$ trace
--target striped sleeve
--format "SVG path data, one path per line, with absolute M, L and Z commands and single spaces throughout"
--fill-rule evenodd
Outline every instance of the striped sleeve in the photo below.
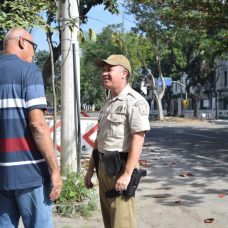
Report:
M 47 105 L 44 88 L 43 80 L 42 75 L 39 69 L 37 67 L 30 72 L 28 74 L 25 81 L 26 90 L 25 101 L 26 107 L 28 110 L 32 110 L 37 108 L 46 110 L 47 109 Z

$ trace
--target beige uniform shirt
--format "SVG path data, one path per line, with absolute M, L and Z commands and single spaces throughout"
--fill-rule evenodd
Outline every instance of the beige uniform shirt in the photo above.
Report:
M 130 148 L 131 140 L 131 135 L 138 132 L 146 131 L 150 130 L 149 118 L 149 106 L 147 101 L 138 93 L 134 90 L 128 85 L 127 85 L 121 93 L 120 95 L 112 99 L 109 99 L 101 110 L 99 115 L 98 120 L 99 125 L 97 135 L 98 150 L 104 153 L 110 151 L 128 152 Z

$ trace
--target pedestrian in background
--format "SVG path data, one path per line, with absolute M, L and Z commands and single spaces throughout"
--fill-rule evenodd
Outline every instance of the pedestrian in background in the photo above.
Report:
M 146 131 L 150 130 L 149 117 L 149 106 L 146 100 L 129 86 L 128 81 L 131 71 L 131 66 L 128 59 L 122 55 L 112 55 L 105 59 L 96 60 L 96 65 L 102 68 L 102 76 L 104 87 L 110 91 L 110 96 L 107 102 L 101 110 L 98 119 L 99 126 L 97 134 L 96 145 L 94 149 L 93 154 L 90 159 L 89 166 L 85 178 L 85 184 L 88 189 L 92 187 L 91 179 L 94 172 L 94 168 L 98 157 L 99 163 L 97 170 L 98 174 L 100 201 L 103 219 L 104 224 L 106 228 L 124 228 L 122 227 L 132 228 L 136 227 L 134 197 L 128 197 L 120 193 L 126 190 L 130 181 L 133 171 L 138 165 L 138 161 L 141 153 L 144 140 L 144 136 Z M 116 196 L 110 198 L 106 193 L 113 189 Z M 97 157 L 93 155 L 97 152 Z
M 0 58 L 0 227 L 5 228 L 18 227 L 19 219 L 21 215 L 23 223 L 26 228 L 53 227 L 51 206 L 51 202 L 59 197 L 62 187 L 62 182 L 57 161 L 53 149 L 53 144 L 51 139 L 49 130 L 44 117 L 44 111 L 47 107 L 42 76 L 40 71 L 36 65 L 32 63 L 36 47 L 31 34 L 22 28 L 16 27 L 9 30 L 4 39 L 4 53 Z

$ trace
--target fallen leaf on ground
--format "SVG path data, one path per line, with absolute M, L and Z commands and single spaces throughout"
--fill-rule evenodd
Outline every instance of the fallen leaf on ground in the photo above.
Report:
M 171 187 L 170 187 L 166 186 L 168 187 L 162 187 L 156 189 L 158 190 L 171 190 L 173 188 Z
M 176 163 L 175 162 L 171 162 L 170 161 L 169 166 L 172 167 L 176 166 Z
M 217 196 L 220 198 L 224 198 L 225 196 L 226 195 L 222 193 Z
M 193 176 L 193 174 L 189 172 L 185 172 L 178 175 L 182 177 Z
M 146 160 L 139 160 L 139 165 L 142 166 L 146 167 L 150 166 L 150 161 Z
M 204 219 L 204 223 L 211 223 L 215 220 L 212 218 L 207 218 L 209 219 Z
M 152 197 L 157 198 L 166 198 L 171 196 L 171 194 L 156 194 Z

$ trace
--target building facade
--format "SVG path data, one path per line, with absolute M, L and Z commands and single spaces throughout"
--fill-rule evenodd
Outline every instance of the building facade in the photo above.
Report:
M 166 93 L 162 100 L 164 115 L 180 116 L 191 118 L 195 116 L 200 119 L 228 119 L 228 61 L 222 61 L 217 60 L 214 74 L 212 79 L 205 82 L 203 86 L 190 87 L 189 92 L 185 91 L 189 81 L 187 73 L 181 73 L 181 78 L 177 81 L 172 80 L 172 83 L 169 82 L 166 86 Z M 151 86 L 151 80 L 147 79 L 142 86 L 143 90 L 147 92 L 146 100 L 147 99 L 151 109 L 151 115 L 155 115 L 157 112 L 157 108 L 156 103 L 153 96 L 153 92 Z M 193 102 L 191 98 L 188 93 L 193 94 L 197 94 L 198 99 L 195 103 L 196 106 L 194 111 Z M 161 85 L 156 78 L 156 88 L 158 93 L 161 89 Z

